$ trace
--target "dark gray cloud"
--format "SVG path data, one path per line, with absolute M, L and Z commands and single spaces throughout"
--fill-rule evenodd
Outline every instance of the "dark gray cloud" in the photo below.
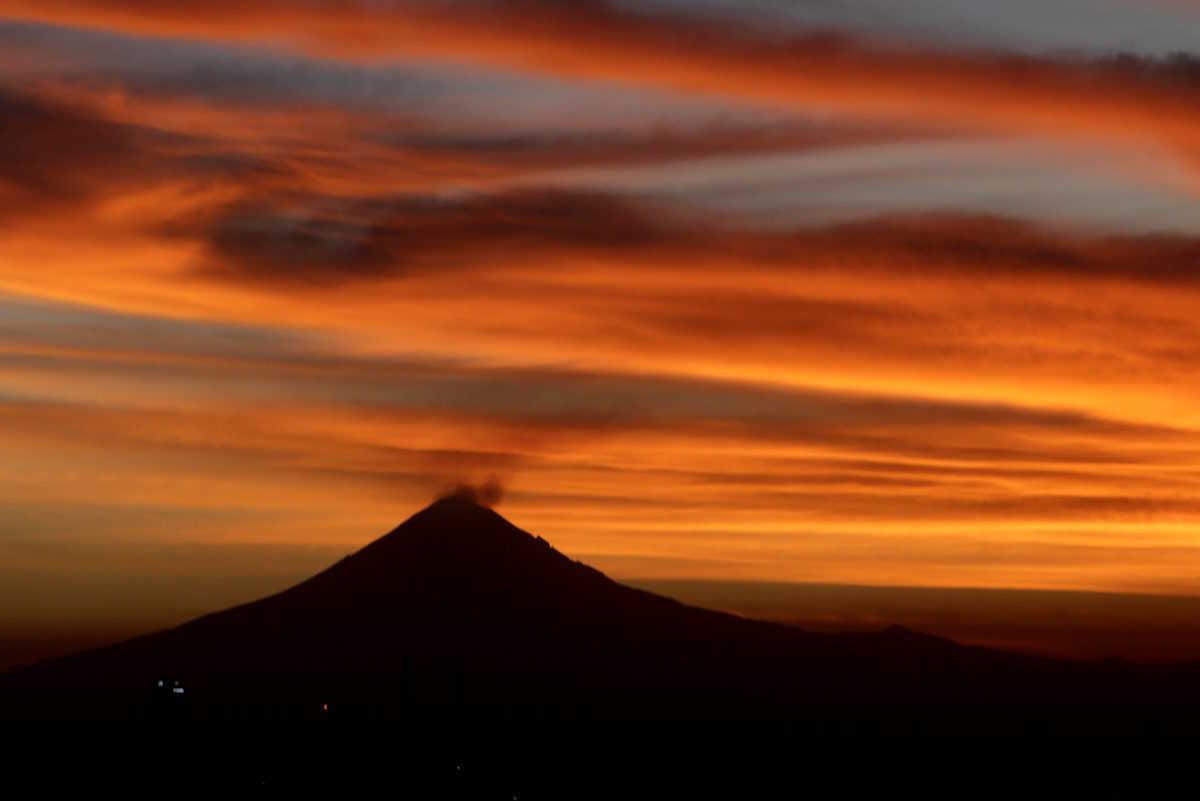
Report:
M 128 181 L 155 162 L 151 151 L 171 142 L 171 137 L 146 129 L 111 122 L 82 111 L 48 103 L 20 94 L 0 91 L 0 125 L 4 133 L 4 146 L 0 151 L 0 175 L 6 185 L 0 190 L 11 196 L 8 205 L 23 202 L 46 203 L 77 201 L 93 193 Z
M 1200 10 L 1183 2 L 1131 2 L 1127 0 L 1005 0 L 905 0 L 900 8 L 891 0 L 646 0 L 616 0 L 619 6 L 641 13 L 663 13 L 693 16 L 698 14 L 754 25 L 767 34 L 816 27 L 855 34 L 918 42 L 953 48 L 969 47 L 1042 53 L 1074 52 L 1092 55 L 1123 51 L 1159 56 L 1178 51 L 1200 51 Z
M 648 210 L 614 196 L 543 189 L 488 194 L 354 199 L 285 198 L 239 204 L 223 211 L 201 235 L 212 251 L 206 273 L 236 280 L 297 285 L 324 285 L 375 277 L 390 277 L 418 271 L 452 269 L 501 257 L 519 257 L 555 248 L 606 250 L 637 249 L 684 238 L 684 232 L 659 223 Z
M 7 51 L 10 64 L 6 72 L 24 77 L 49 78 L 98 87 L 115 86 L 134 96 L 194 99 L 220 103 L 273 107 L 316 104 L 352 108 L 419 109 L 452 96 L 455 91 L 473 95 L 495 89 L 504 81 L 461 68 L 424 66 L 370 67 L 220 44 L 129 35 L 93 29 L 64 27 L 12 21 L 0 21 L 0 43 Z M 28 61 L 12 63 L 19 54 L 28 55 Z
M 203 183 L 229 178 L 248 182 L 255 177 L 278 172 L 278 168 L 258 157 L 224 149 L 215 142 L 145 126 L 113 121 L 91 110 L 0 88 L 0 126 L 5 141 L 0 151 L 0 215 L 20 215 L 54 210 L 72 212 L 96 199 L 167 180 L 185 178 Z
M 578 124 L 602 129 L 606 121 L 634 111 L 646 121 L 682 120 L 693 124 L 714 116 L 771 119 L 781 116 L 709 100 L 688 99 L 649 90 L 569 82 L 548 77 L 447 62 L 395 61 L 361 64 L 235 44 L 129 34 L 97 29 L 0 20 L 0 46 L 8 56 L 0 62 L 0 79 L 23 82 L 53 80 L 97 90 L 116 89 L 129 96 L 150 99 L 186 99 L 223 106 L 268 109 L 316 107 L 385 114 L 396 120 L 436 120 L 464 134 L 479 125 L 519 129 L 569 128 Z
M 890 268 L 899 272 L 959 270 L 976 272 L 1062 274 L 1101 278 L 1125 278 L 1189 284 L 1200 278 L 1200 239 L 1191 236 L 1160 234 L 1148 235 L 1103 235 L 1059 232 L 1020 220 L 997 217 L 950 214 L 899 215 L 801 232 L 793 240 L 797 247 L 826 252 L 841 252 L 847 256 L 891 254 Z
M 1011 218 L 950 214 L 896 215 L 797 230 L 758 229 L 665 207 L 659 202 L 618 194 L 541 186 L 500 192 L 353 198 L 325 198 L 305 195 L 261 197 L 224 208 L 198 230 L 184 225 L 175 233 L 206 241 L 210 254 L 203 272 L 224 279 L 279 286 L 327 285 L 452 269 L 509 264 L 527 267 L 526 259 L 555 250 L 615 254 L 626 252 L 652 259 L 666 252 L 676 259 L 701 254 L 784 270 L 804 270 L 807 265 L 841 263 L 870 281 L 871 274 L 1040 274 L 1192 285 L 1200 279 L 1200 239 L 1182 235 L 1110 235 L 1065 233 Z M 676 294 L 689 304 L 647 301 L 638 310 L 670 327 L 703 327 L 715 304 L 682 286 Z M 734 292 L 726 300 L 756 308 L 755 325 L 775 319 L 798 326 L 830 319 L 803 313 L 802 302 L 747 297 Z M 850 316 L 890 314 L 867 304 L 855 304 Z M 715 318 L 711 325 L 731 324 Z

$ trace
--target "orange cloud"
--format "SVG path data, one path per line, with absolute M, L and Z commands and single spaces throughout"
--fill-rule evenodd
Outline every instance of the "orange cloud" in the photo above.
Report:
M 724 25 L 624 12 L 600 1 L 566 7 L 546 1 L 509 4 L 410 4 L 387 8 L 347 2 L 297 8 L 291 3 L 227 4 L 170 4 L 55 0 L 31 12 L 25 4 L 0 3 L 0 12 L 22 19 L 113 28 L 134 33 L 277 44 L 345 58 L 372 60 L 397 56 L 449 58 L 472 63 L 488 63 L 557 76 L 625 82 L 793 108 L 834 110 L 851 114 L 886 116 L 967 128 L 1108 141 L 1166 143 L 1191 159 L 1196 152 L 1194 83 L 1182 67 L 1150 67 L 1135 58 L 1096 64 L 1007 56 L 955 54 L 862 44 L 821 34 L 795 38 L 768 38 Z

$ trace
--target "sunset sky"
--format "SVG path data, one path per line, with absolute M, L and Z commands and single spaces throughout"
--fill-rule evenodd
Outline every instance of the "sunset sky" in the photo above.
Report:
M 162 620 L 273 592 L 380 535 L 450 486 L 497 480 L 502 514 L 615 577 L 1200 594 L 1200 59 L 1200 4 L 1178 0 L 568 0 L 466 1 L 0 0 L 0 597 L 1 623 L 39 626 L 133 615 Z

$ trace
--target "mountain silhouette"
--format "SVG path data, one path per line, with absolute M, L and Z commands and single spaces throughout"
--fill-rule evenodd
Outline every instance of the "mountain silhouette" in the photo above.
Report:
M 657 742 L 700 732 L 759 732 L 796 729 L 857 735 L 1088 733 L 1127 730 L 1172 732 L 1200 710 L 1200 673 L 1192 665 L 1158 668 L 1062 661 L 964 646 L 894 626 L 874 633 L 817 633 L 693 607 L 618 583 L 514 526 L 494 511 L 459 493 L 436 502 L 382 537 L 302 583 L 275 595 L 120 644 L 11 672 L 0 680 L 2 699 L 11 719 L 132 721 L 155 725 L 185 719 L 191 726 L 241 721 L 303 731 L 304 727 L 365 722 L 422 732 L 420 743 L 455 741 L 472 731 L 476 750 L 510 764 L 531 747 L 562 749 L 562 742 L 626 742 L 638 732 L 656 732 Z
M 193 693 L 206 686 L 249 686 L 284 676 L 363 681 L 398 676 L 480 676 L 555 685 L 575 684 L 599 692 L 659 688 L 659 680 L 679 687 L 720 674 L 760 671 L 764 680 L 777 662 L 806 671 L 867 669 L 882 659 L 892 671 L 915 673 L 933 666 L 973 665 L 984 652 L 894 627 L 877 634 L 818 634 L 698 608 L 617 583 L 591 567 L 568 558 L 539 537 L 528 534 L 468 496 L 453 495 L 432 504 L 384 536 L 309 579 L 277 595 L 200 618 L 171 630 L 17 673 L 77 687 L 145 688 L 162 676 L 189 678 Z

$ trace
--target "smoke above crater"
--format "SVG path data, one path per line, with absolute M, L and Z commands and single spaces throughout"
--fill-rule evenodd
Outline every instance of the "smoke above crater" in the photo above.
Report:
M 454 499 L 466 501 L 490 508 L 497 506 L 504 497 L 504 488 L 499 479 L 495 477 L 490 477 L 479 484 L 461 483 L 439 494 L 437 500 Z

